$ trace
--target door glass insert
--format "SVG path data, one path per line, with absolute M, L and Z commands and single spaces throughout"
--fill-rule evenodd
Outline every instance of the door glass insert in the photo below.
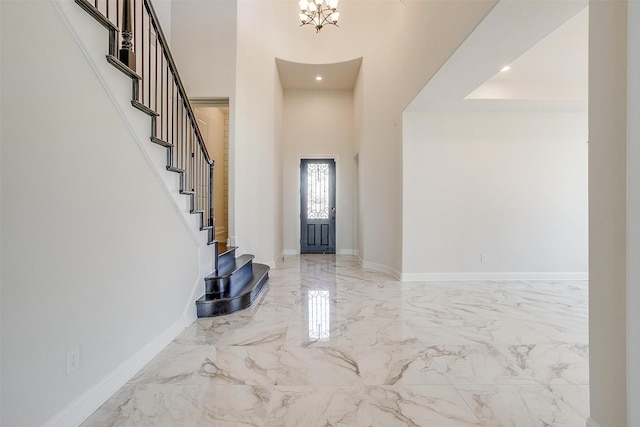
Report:
M 309 163 L 307 166 L 307 219 L 329 219 L 329 165 L 326 163 Z
M 308 294 L 308 307 L 309 311 L 308 318 L 309 323 L 308 328 L 308 336 L 310 341 L 329 341 L 330 337 L 330 292 L 327 290 L 310 290 Z

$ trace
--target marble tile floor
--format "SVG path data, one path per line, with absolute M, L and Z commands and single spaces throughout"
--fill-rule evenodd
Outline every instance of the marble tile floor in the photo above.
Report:
M 81 426 L 266 426 L 324 427 L 329 426 L 437 426 L 562 426 L 583 427 L 588 417 L 588 306 L 586 282 L 400 282 L 383 273 L 362 270 L 354 256 L 304 255 L 287 258 L 270 272 L 270 286 L 259 302 L 249 309 L 228 316 L 197 320 L 99 409 Z

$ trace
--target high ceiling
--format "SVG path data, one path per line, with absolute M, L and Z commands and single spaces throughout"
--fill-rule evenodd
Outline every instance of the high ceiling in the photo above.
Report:
M 588 28 L 588 11 L 586 1 L 555 1 L 501 0 L 406 108 L 405 111 L 587 111 Z M 512 69 L 505 73 L 499 71 L 504 65 L 510 65 Z
M 585 8 L 508 65 L 510 69 L 504 72 L 499 71 L 492 77 L 470 94 L 464 99 L 519 99 L 542 100 L 587 100 L 588 96 L 588 8 Z
M 588 95 L 588 9 L 586 0 L 501 0 L 443 65 L 407 107 L 406 111 L 586 111 Z M 286 89 L 318 89 L 349 90 L 354 87 L 363 58 L 332 64 L 302 64 L 275 58 L 282 87 Z M 499 72 L 504 65 L 512 67 L 508 72 Z M 323 76 L 321 81 L 316 81 L 316 76 Z
M 349 61 L 331 64 L 304 64 L 287 61 L 276 58 L 276 63 L 281 83 L 284 89 L 309 89 L 350 90 L 354 88 L 357 79 L 361 64 L 363 58 L 360 58 Z M 315 80 L 318 76 L 322 77 L 322 80 Z

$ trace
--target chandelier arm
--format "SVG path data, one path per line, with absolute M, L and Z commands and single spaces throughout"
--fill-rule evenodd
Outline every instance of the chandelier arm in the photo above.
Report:
M 333 14 L 337 12 L 337 8 L 331 8 L 328 3 L 325 7 L 319 7 L 312 11 L 307 9 L 308 10 L 301 10 L 299 13 L 307 18 L 304 22 L 301 19 L 301 24 L 298 26 L 313 25 L 315 28 L 317 33 L 326 25 L 333 25 L 338 27 L 337 21 L 332 19 Z

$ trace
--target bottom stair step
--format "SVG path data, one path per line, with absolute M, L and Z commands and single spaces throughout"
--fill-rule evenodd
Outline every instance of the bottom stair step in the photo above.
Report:
M 258 299 L 262 291 L 265 289 L 268 282 L 268 273 L 270 269 L 267 265 L 254 263 L 253 266 L 253 277 L 247 284 L 237 289 L 232 289 L 231 294 L 226 297 L 222 298 L 213 294 L 206 294 L 196 301 L 197 311 L 198 318 L 205 317 L 212 317 L 235 312 L 249 307 L 254 301 Z

